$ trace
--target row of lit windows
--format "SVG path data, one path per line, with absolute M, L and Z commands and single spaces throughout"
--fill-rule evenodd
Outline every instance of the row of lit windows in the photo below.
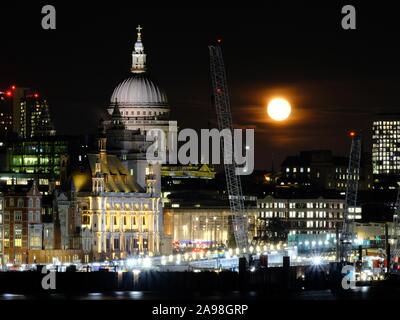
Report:
M 373 156 L 375 157 L 386 158 L 390 157 L 394 155 L 398 155 L 400 151 L 400 148 L 393 148 L 393 149 L 386 151 L 388 150 L 381 150 L 373 152 Z
M 354 179 L 359 180 L 359 175 L 350 175 L 340 174 L 336 176 L 337 179 L 344 180 L 348 180 L 349 178 L 353 180 Z
M 327 212 L 325 211 L 315 212 L 311 211 L 303 212 L 290 211 L 289 214 L 289 218 L 293 219 L 295 218 L 306 219 L 304 218 L 311 219 L 318 218 L 323 219 L 330 218 L 328 219 L 333 219 L 342 218 L 343 217 L 342 213 Z M 260 212 L 260 217 L 263 218 L 286 218 L 284 212 L 268 211 L 262 211 L 264 212 Z
M 391 135 L 396 134 L 400 134 L 400 129 L 393 130 L 391 129 L 382 129 L 384 130 L 380 129 L 382 130 L 375 130 L 375 135 L 374 133 L 373 137 L 378 136 Z
M 379 125 L 400 125 L 400 121 L 394 120 L 381 120 L 377 121 L 374 121 L 373 124 L 374 126 Z
M 308 173 L 312 172 L 310 167 L 306 168 L 301 167 L 300 166 L 299 171 L 297 167 L 292 167 L 294 168 L 287 167 L 286 170 L 286 172 L 291 172 L 295 173 L 298 172 L 302 173 L 306 171 Z
M 20 224 L 15 224 L 14 227 L 14 247 L 22 247 L 22 225 Z M 8 225 L 4 225 L 3 228 L 3 244 L 6 248 L 10 246 L 10 226 Z
M 131 110 L 130 115 L 135 115 L 135 114 L 139 116 L 142 115 L 147 115 L 147 111 L 143 111 L 141 114 L 141 111 L 132 111 Z M 154 114 L 153 113 L 153 111 L 149 111 L 148 114 L 148 115 L 152 116 L 153 114 L 155 116 L 164 114 L 165 112 L 158 111 L 154 111 Z M 121 114 L 124 115 L 129 115 L 129 111 L 122 111 Z
M 343 207 L 343 203 L 331 203 L 305 202 L 301 202 L 297 203 L 291 202 L 288 205 L 289 208 L 330 208 L 335 209 L 333 208 L 342 209 Z M 261 208 L 286 208 L 286 202 L 275 202 L 267 203 L 263 202 L 259 204 L 260 209 Z
M 129 218 L 130 217 L 124 216 L 122 218 L 123 225 L 126 226 L 130 225 L 137 226 L 138 224 L 137 217 L 134 216 Z M 88 215 L 83 215 L 82 218 L 82 224 L 86 225 L 90 225 L 91 221 L 91 217 Z M 118 226 L 120 221 L 120 220 L 117 216 L 113 216 L 111 217 L 114 226 Z M 143 216 L 141 222 L 142 222 L 142 226 L 146 226 L 146 217 Z M 106 226 L 110 225 L 110 217 L 106 217 Z M 102 222 L 104 223 L 104 221 L 102 218 Z M 130 219 L 130 223 L 128 225 L 128 223 Z
M 341 167 L 337 167 L 335 170 L 336 173 L 348 173 L 348 168 L 346 167 L 347 168 Z M 358 169 L 354 169 L 353 173 L 357 173 L 359 171 Z
M 400 169 L 400 166 L 388 165 L 379 165 L 375 167 L 378 169 L 389 170 L 391 170 Z
M 135 210 L 133 209 L 139 210 L 140 208 L 140 204 L 137 203 L 133 205 L 131 205 L 127 203 L 124 205 L 123 203 L 122 205 L 119 203 L 114 203 L 113 205 L 109 203 L 106 203 L 106 209 L 111 211 L 113 206 L 114 210 Z M 142 205 L 144 210 L 148 210 L 149 208 L 149 204 L 146 203 Z M 85 207 L 84 209 L 86 209 Z

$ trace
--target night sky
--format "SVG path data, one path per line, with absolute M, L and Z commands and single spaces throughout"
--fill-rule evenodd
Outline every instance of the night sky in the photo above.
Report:
M 390 3 L 358 4 L 354 2 L 338 2 L 314 4 L 250 4 L 237 7 L 217 7 L 211 2 L 201 7 L 153 4 L 147 7 L 140 7 L 137 2 L 124 3 L 112 0 L 112 5 L 95 2 L 82 8 L 81 2 L 65 1 L 58 3 L 50 2 L 7 7 L 3 2 L 0 14 L 0 27 L 2 38 L 0 48 L 0 89 L 13 84 L 32 87 L 48 98 L 54 123 L 59 133 L 95 133 L 99 118 L 103 117 L 114 87 L 129 74 L 137 24 L 143 25 L 143 40 L 151 76 L 167 93 L 172 110 L 171 119 L 176 119 L 180 128 L 204 128 L 215 127 L 215 112 L 211 105 L 208 45 L 218 37 L 223 37 L 223 51 L 227 69 L 234 121 L 237 127 L 256 128 L 256 168 L 269 169 L 273 159 L 277 167 L 285 156 L 296 154 L 301 150 L 331 149 L 338 155 L 347 154 L 350 145 L 346 133 L 352 129 L 363 130 L 368 151 L 370 140 L 370 122 L 376 112 L 394 112 L 398 110 L 400 86 L 400 62 L 398 12 Z M 270 97 L 282 95 L 291 102 L 293 110 L 290 120 L 279 124 L 269 121 L 265 106 Z M 45 4 L 55 4 L 57 11 L 57 29 L 49 32 L 41 28 L 41 7 Z M 341 9 L 344 4 L 355 4 L 357 11 L 357 30 L 344 31 L 341 27 Z

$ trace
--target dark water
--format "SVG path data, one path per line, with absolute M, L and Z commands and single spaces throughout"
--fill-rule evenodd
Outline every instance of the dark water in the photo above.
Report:
M 241 293 L 237 291 L 233 292 L 191 293 L 177 294 L 172 292 L 168 293 L 133 291 L 119 291 L 104 293 L 70 294 L 64 294 L 60 293 L 52 294 L 29 295 L 21 294 L 0 294 L 0 300 L 62 300 L 95 301 L 115 301 L 119 300 L 124 301 L 146 301 L 159 300 L 180 301 L 184 300 L 189 301 L 200 301 L 204 300 L 225 301 L 251 301 L 274 300 L 310 301 L 321 300 L 325 301 L 346 300 L 375 300 L 400 299 L 400 288 L 386 288 L 360 287 L 356 289 L 340 293 L 335 293 L 330 290 L 306 291 L 291 293 L 276 293 L 267 295 L 254 292 Z

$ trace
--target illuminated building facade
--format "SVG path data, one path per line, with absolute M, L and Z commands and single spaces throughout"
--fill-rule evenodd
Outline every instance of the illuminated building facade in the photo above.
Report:
M 106 151 L 106 138 L 100 138 L 99 143 L 99 153 L 87 155 L 86 165 L 73 173 L 72 178 L 74 193 L 73 199 L 76 203 L 77 212 L 76 227 L 80 228 L 81 247 L 85 255 L 85 260 L 94 260 L 122 258 L 141 253 L 158 255 L 163 251 L 162 244 L 162 220 L 161 199 L 152 193 L 148 193 L 141 186 L 137 184 L 135 178 L 123 164 L 116 155 L 109 155 Z
M 0 137 L 8 136 L 12 133 L 18 134 L 21 138 L 28 138 L 38 136 L 54 135 L 55 131 L 50 118 L 49 107 L 46 100 L 41 97 L 38 93 L 29 88 L 20 87 L 13 85 L 5 90 L 0 91 Z
M 203 179 L 215 179 L 215 172 L 214 168 L 206 164 L 187 164 L 189 165 L 175 166 L 170 166 L 166 165 L 162 166 L 162 170 L 161 173 L 162 177 L 169 177 L 173 179 L 179 179 L 177 180 L 184 179 L 196 178 Z
M 205 207 L 197 206 L 188 207 L 190 206 L 182 207 L 173 206 L 168 208 L 164 208 L 164 229 L 166 236 L 169 236 L 174 243 L 178 244 L 182 247 L 214 247 L 220 245 L 227 245 L 232 231 L 231 209 L 227 207 Z
M 147 147 L 152 143 L 146 140 L 146 136 L 139 130 L 128 130 L 124 123 L 118 104 L 116 104 L 111 118 L 112 120 L 106 128 L 103 121 L 100 125 L 100 134 L 107 138 L 107 152 L 118 157 L 123 165 L 128 169 L 131 175 L 135 177 L 137 183 L 147 192 L 160 196 L 161 192 L 161 165 L 156 163 L 149 163 L 146 153 Z
M 192 179 L 186 179 L 187 183 L 183 185 L 168 185 L 166 190 L 163 191 L 164 233 L 176 246 L 175 250 L 179 248 L 184 249 L 199 247 L 206 248 L 213 248 L 221 246 L 234 246 L 234 241 L 232 215 L 227 198 L 213 183 L 207 183 L 207 180 L 198 178 Z M 255 225 L 257 219 L 256 202 L 257 198 L 253 196 L 244 196 L 246 211 L 248 215 L 249 231 L 248 236 L 250 240 L 254 237 Z
M 11 91 L 1 92 L 0 90 L 0 138 L 4 138 L 8 136 L 11 131 L 12 133 L 13 125 L 13 104 L 12 93 Z
M 400 172 L 400 114 L 398 115 L 383 115 L 373 122 L 372 131 L 373 129 L 372 140 L 372 152 L 373 174 L 380 175 L 398 175 Z
M 344 199 L 339 199 L 318 197 L 314 198 L 308 197 L 301 198 L 275 197 L 269 195 L 264 198 L 257 201 L 258 213 L 257 234 L 257 238 L 262 239 L 266 236 L 266 231 L 271 220 L 276 219 L 283 221 L 289 234 L 308 234 L 331 233 L 335 233 L 337 227 L 341 228 L 343 218 L 344 206 Z M 361 220 L 361 206 L 355 209 L 354 220 Z
M 2 190 L 3 194 L 3 200 L 2 204 L 3 210 L 1 217 L 2 229 L 3 264 L 8 263 L 12 263 L 19 264 L 28 263 L 28 255 L 30 249 L 42 249 L 42 231 L 43 227 L 41 213 L 41 195 L 35 183 L 25 186 L 11 186 Z
M 313 150 L 311 151 L 301 151 L 299 155 L 295 156 L 289 156 L 282 162 L 282 174 L 277 183 L 281 185 L 300 187 L 316 187 L 322 189 L 327 189 L 346 190 L 348 175 L 348 157 L 334 156 L 330 150 Z M 369 154 L 363 154 L 361 159 L 359 179 L 359 186 L 360 190 L 372 189 L 372 170 Z
M 50 119 L 49 108 L 48 104 L 46 100 L 41 98 L 38 93 L 27 93 L 24 97 L 20 102 L 19 136 L 23 138 L 29 138 L 41 136 L 46 136 L 55 135 L 55 131 Z
M 44 137 L 36 139 L 20 139 L 8 142 L 8 152 L 9 170 L 16 173 L 43 173 L 56 175 L 56 176 L 60 174 L 60 162 L 61 156 L 69 153 L 69 143 L 68 139 L 55 136 L 50 137 Z

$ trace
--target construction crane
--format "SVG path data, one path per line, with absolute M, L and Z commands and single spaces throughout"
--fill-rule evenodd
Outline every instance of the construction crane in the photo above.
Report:
M 400 257 L 400 185 L 397 193 L 397 197 L 395 205 L 395 211 L 393 217 L 393 224 L 392 241 L 393 241 L 391 249 L 392 265 L 393 267 L 395 262 L 399 263 L 398 262 L 398 258 Z
M 349 132 L 352 139 L 349 161 L 347 172 L 347 184 L 346 189 L 342 231 L 340 241 L 340 260 L 344 262 L 348 262 L 352 251 L 352 244 L 354 236 L 354 221 L 356 210 L 358 187 L 358 182 L 360 174 L 361 145 L 361 136 L 354 132 Z
M 224 160 L 224 168 L 230 208 L 233 219 L 233 229 L 237 248 L 243 249 L 247 249 L 248 245 L 248 219 L 245 211 L 240 176 L 236 174 L 238 168 L 233 155 L 233 144 L 225 143 L 225 141 L 233 141 L 233 130 L 231 110 L 225 68 L 219 39 L 217 45 L 213 46 L 209 46 L 210 64 L 214 103 L 215 104 L 218 126 L 221 133 L 221 137 L 224 139 L 224 143 L 221 143 L 223 155 L 228 159 L 232 159 L 231 165 Z

